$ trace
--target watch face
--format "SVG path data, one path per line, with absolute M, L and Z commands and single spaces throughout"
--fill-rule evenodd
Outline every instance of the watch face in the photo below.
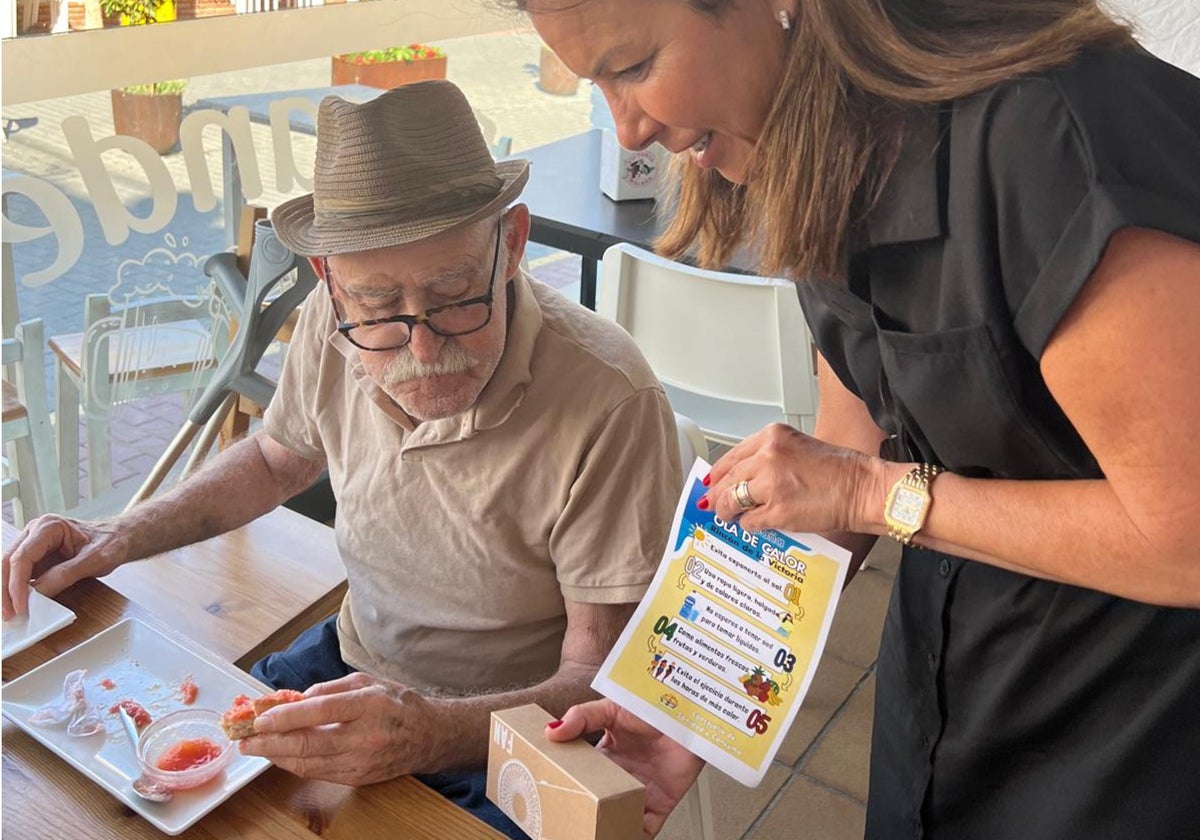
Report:
M 926 497 L 922 494 L 907 487 L 900 487 L 895 496 L 890 512 L 891 517 L 898 522 L 910 528 L 914 528 L 918 525 L 920 516 L 923 509 Z

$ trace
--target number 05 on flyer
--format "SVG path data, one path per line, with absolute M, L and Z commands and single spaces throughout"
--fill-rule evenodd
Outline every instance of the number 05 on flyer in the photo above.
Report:
M 709 465 L 698 459 L 685 483 L 662 562 L 644 598 L 596 676 L 593 687 L 743 784 L 754 786 L 762 780 L 809 687 L 821 655 L 850 561 L 850 553 L 819 536 L 772 531 L 750 532 L 697 507 Z

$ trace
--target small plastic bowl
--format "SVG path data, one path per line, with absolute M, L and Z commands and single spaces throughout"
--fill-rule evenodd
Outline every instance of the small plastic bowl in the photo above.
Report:
M 155 721 L 140 734 L 137 753 L 142 772 L 151 779 L 163 783 L 175 791 L 196 787 L 214 778 L 222 772 L 235 752 L 233 745 L 220 727 L 220 713 L 202 709 L 188 709 L 168 714 Z M 166 751 L 180 742 L 205 738 L 220 748 L 220 753 L 213 759 L 203 764 L 181 771 L 162 770 L 157 766 Z

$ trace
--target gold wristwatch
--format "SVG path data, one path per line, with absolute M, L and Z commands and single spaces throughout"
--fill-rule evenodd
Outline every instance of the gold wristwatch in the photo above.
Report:
M 934 477 L 942 471 L 940 467 L 928 464 L 921 464 L 910 471 L 892 487 L 885 501 L 884 518 L 888 528 L 888 535 L 906 545 L 912 545 L 913 538 L 923 526 L 932 502 L 930 489 Z

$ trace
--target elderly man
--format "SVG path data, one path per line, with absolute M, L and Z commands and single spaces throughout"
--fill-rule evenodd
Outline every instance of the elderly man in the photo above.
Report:
M 4 615 L 23 611 L 36 567 L 38 588 L 50 595 L 82 577 L 104 575 L 121 564 L 236 528 L 311 485 L 325 467 L 339 504 L 336 531 L 350 589 L 339 615 L 303 633 L 293 646 L 256 664 L 254 673 L 275 687 L 307 690 L 306 699 L 263 715 L 243 748 L 296 773 L 356 785 L 412 773 L 507 832 L 517 831 L 482 795 L 489 713 L 533 701 L 557 715 L 590 696 L 590 681 L 648 583 L 665 539 L 681 474 L 672 411 L 651 371 L 623 331 L 529 278 L 520 268 L 529 228 L 529 211 L 515 201 L 529 175 L 527 161 L 493 162 L 465 97 L 448 82 L 428 82 L 393 90 L 362 106 L 329 96 L 319 109 L 314 194 L 286 202 L 271 215 L 279 239 L 311 261 L 322 282 L 307 299 L 263 430 L 235 446 L 171 493 L 108 522 L 88 523 L 49 515 L 33 522 L 4 564 Z

